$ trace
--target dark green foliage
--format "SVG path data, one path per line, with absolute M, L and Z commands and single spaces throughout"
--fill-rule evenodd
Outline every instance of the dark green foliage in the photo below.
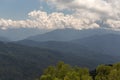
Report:
M 98 66 L 96 70 L 97 72 L 97 76 L 96 74 L 95 80 L 120 80 L 120 63 L 115 63 L 117 64 L 113 64 L 113 66 L 109 66 L 103 65 Z
M 56 66 L 49 66 L 44 72 L 42 76 L 37 80 L 120 80 L 120 63 L 113 64 L 112 66 L 106 65 L 100 65 L 96 68 L 95 73 L 97 75 L 93 75 L 93 73 L 91 74 L 87 68 L 73 67 L 69 66 L 71 65 L 65 64 L 63 62 L 59 62 Z
M 108 76 L 110 72 L 112 67 L 110 66 L 101 65 L 99 66 L 98 66 L 96 70 L 97 72 L 96 80 L 108 80 L 109 77 Z
M 60 62 L 55 66 L 50 66 L 45 70 L 43 75 L 41 76 L 39 80 L 92 80 L 92 78 L 93 77 L 89 76 L 90 75 L 88 69 L 86 68 L 72 67 L 70 65 L 66 64 L 62 63 L 64 62 Z

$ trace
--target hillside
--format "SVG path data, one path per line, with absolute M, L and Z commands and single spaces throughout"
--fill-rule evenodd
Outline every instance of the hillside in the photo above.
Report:
M 112 63 L 120 60 L 119 59 L 119 58 L 115 56 L 107 55 L 109 54 L 104 54 L 101 52 L 102 53 L 95 51 L 94 51 L 85 46 L 71 42 L 58 41 L 54 41 L 40 42 L 33 41 L 29 40 L 29 41 L 24 40 L 22 41 L 17 42 L 17 44 L 21 44 L 24 45 L 37 47 L 41 48 L 45 48 L 57 51 L 64 53 L 64 56 L 67 56 L 65 57 L 65 61 L 67 60 L 68 63 L 70 60 L 70 63 L 73 62 L 72 64 L 76 65 L 87 66 L 91 68 L 93 68 L 93 64 L 95 66 L 99 64 L 106 63 Z
M 120 56 L 120 35 L 114 34 L 107 34 L 103 35 L 96 35 L 89 37 L 81 39 L 74 40 L 71 42 L 75 42 L 74 43 L 83 45 L 94 51 L 96 51 L 101 52 L 105 54 L 109 54 L 113 56 Z
M 73 65 L 77 65 L 83 67 L 88 67 L 93 69 L 94 68 L 99 64 L 112 63 L 118 61 L 116 58 L 108 55 L 100 54 L 94 52 L 89 50 L 89 49 L 82 47 L 78 48 L 78 50 L 75 46 L 71 46 L 74 44 L 64 43 L 55 43 L 55 46 L 50 44 L 51 42 L 50 43 L 48 42 L 50 46 L 47 45 L 46 48 L 44 45 L 44 48 L 39 48 L 45 44 L 43 44 L 39 47 L 32 47 L 20 45 L 13 43 L 6 43 L 0 42 L 0 75 L 0 79 L 5 80 L 25 80 L 32 80 L 40 75 L 44 69 L 45 68 L 49 65 L 53 65 L 57 63 L 59 61 L 63 61 L 69 64 Z M 74 50 L 73 51 L 73 52 L 70 51 Z M 62 45 L 65 44 L 67 45 Z M 52 43 L 53 45 L 53 42 Z M 57 46 L 59 47 L 56 47 Z
M 42 49 L 38 48 L 29 47 L 13 44 L 9 44 L 11 43 L 7 44 L 2 42 L 0 42 L 0 79 L 3 80 L 32 80 L 36 77 L 40 75 L 43 69 L 49 65 L 54 64 L 63 56 L 58 52 L 46 49 Z

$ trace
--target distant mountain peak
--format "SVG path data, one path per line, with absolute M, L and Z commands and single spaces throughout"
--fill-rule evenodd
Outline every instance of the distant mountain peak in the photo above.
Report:
M 26 38 L 27 40 L 40 41 L 71 41 L 71 40 L 83 38 L 88 37 L 95 35 L 99 35 L 111 33 L 112 35 L 112 33 L 119 34 L 120 34 L 120 32 L 112 31 L 114 30 L 100 29 L 92 29 L 82 30 L 78 30 L 70 28 L 67 28 L 63 29 L 58 29 L 42 34 L 40 34 Z

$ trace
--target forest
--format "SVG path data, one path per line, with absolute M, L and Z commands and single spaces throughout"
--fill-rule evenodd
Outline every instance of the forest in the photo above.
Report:
M 73 67 L 68 64 L 65 64 L 64 62 L 60 62 L 55 66 L 49 66 L 46 70 L 45 68 L 44 72 L 40 78 L 36 79 L 37 80 L 120 80 L 120 63 L 116 63 L 112 65 L 103 65 L 103 64 L 98 66 L 95 70 L 91 71 L 87 68 L 82 68 L 75 66 Z

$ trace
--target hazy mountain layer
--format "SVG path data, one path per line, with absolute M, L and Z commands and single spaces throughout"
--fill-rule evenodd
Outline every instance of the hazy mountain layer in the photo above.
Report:
M 8 38 L 0 36 L 0 41 L 7 42 L 11 41 L 8 39 Z
M 78 63 L 77 61 L 71 64 L 79 64 L 80 61 L 82 66 L 83 65 L 83 66 L 86 64 L 82 64 L 84 63 L 85 60 L 85 63 L 89 63 L 86 65 L 92 67 L 90 66 L 92 65 L 90 64 L 95 65 L 98 63 L 110 63 L 114 62 L 119 61 L 119 58 L 112 55 L 113 56 L 111 56 L 107 54 L 105 54 L 101 52 L 92 50 L 87 47 L 84 46 L 80 44 L 78 44 L 71 42 L 55 41 L 40 42 L 32 41 L 29 40 L 29 41 L 24 40 L 22 41 L 17 42 L 17 44 L 20 44 L 34 47 L 45 48 L 57 51 L 64 53 L 65 56 L 67 56 L 66 60 L 72 59 L 70 60 L 73 61 L 71 60 L 75 61 L 73 60 L 79 60 L 79 61 Z M 82 60 L 83 62 L 81 62 Z M 116 59 L 113 59 L 114 58 Z
M 112 34 L 108 34 L 104 35 L 96 35 L 89 37 L 81 39 L 74 40 L 71 42 L 75 42 L 76 44 L 80 44 L 85 46 L 94 51 L 97 51 L 105 54 L 109 54 L 113 56 L 120 56 L 120 35 Z
M 27 40 L 40 41 L 68 41 L 72 40 L 77 39 L 88 37 L 99 34 L 99 35 L 111 33 L 120 34 L 120 32 L 111 30 L 103 29 L 94 29 L 82 30 L 68 29 L 56 29 L 58 30 L 51 31 L 47 33 L 34 36 L 32 36 L 28 38 L 27 39 Z

